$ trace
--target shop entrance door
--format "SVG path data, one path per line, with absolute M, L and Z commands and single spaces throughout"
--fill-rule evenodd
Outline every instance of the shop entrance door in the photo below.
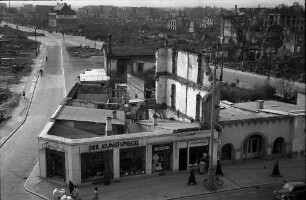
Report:
M 249 137 L 245 142 L 244 146 L 244 150 L 246 153 L 246 159 L 261 158 L 263 157 L 264 153 L 264 141 L 262 137 L 258 135 L 256 135 Z
M 47 167 L 47 178 L 54 178 L 61 179 L 65 181 L 65 153 L 63 152 L 47 149 L 46 149 Z
M 179 149 L 179 169 L 180 171 L 185 170 L 187 170 L 187 148 L 181 148 L 183 149 Z

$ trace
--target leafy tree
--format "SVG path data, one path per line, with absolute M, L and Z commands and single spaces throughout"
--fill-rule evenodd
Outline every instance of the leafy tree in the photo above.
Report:
M 281 26 L 277 25 L 271 25 L 268 29 L 268 30 L 265 36 L 264 44 L 263 44 L 265 48 L 270 48 L 274 49 L 275 53 L 276 55 L 277 53 L 279 48 L 282 47 L 283 43 L 284 36 L 283 32 L 283 28 Z

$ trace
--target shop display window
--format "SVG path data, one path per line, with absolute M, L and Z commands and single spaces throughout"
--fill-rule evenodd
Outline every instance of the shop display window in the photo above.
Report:
M 121 177 L 126 176 L 136 175 L 145 174 L 145 159 L 146 148 L 144 147 L 136 147 L 138 148 L 120 149 L 120 175 Z
M 63 152 L 56 151 L 54 150 L 46 149 L 47 167 L 47 177 L 50 178 L 55 178 L 65 180 L 65 153 Z
M 152 172 L 159 172 L 165 170 L 171 170 L 172 162 L 172 144 L 162 144 L 160 145 L 153 145 L 152 148 Z
M 197 166 L 199 163 L 202 156 L 203 158 L 203 153 L 207 153 L 208 151 L 208 146 L 199 146 L 195 147 L 190 147 L 189 150 L 189 166 Z
M 82 154 L 81 157 L 81 176 L 82 182 L 92 181 L 99 180 L 103 180 L 106 173 L 110 173 L 111 177 L 113 177 L 113 170 L 112 166 L 113 159 L 112 152 L 110 151 L 105 151 L 101 152 L 91 153 Z

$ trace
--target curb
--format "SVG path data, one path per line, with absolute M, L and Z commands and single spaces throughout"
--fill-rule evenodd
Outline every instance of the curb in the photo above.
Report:
M 285 180 L 277 182 L 271 183 L 265 183 L 257 185 L 243 187 L 241 186 L 238 188 L 230 189 L 226 189 L 218 191 L 216 190 L 201 194 L 190 195 L 178 197 L 171 198 L 167 198 L 167 200 L 175 200 L 187 198 L 192 197 L 203 196 L 215 193 L 225 193 L 230 191 L 241 190 L 250 188 L 254 188 L 262 186 L 266 186 L 276 184 L 287 182 L 293 181 L 296 180 L 296 179 L 292 180 Z M 235 181 L 234 183 L 236 184 Z M 229 180 L 231 180 L 230 178 Z
M 29 108 L 30 109 L 33 98 L 33 97 L 35 93 L 36 88 L 39 76 L 37 75 L 36 74 L 36 79 L 35 84 L 32 95 L 31 96 L 27 110 L 26 114 L 24 118 L 20 124 L 11 132 L 9 134 L 7 138 L 0 144 L 0 148 L 14 135 L 19 128 L 23 125 L 27 118 L 29 112 Z
M 50 200 L 48 198 L 33 191 L 31 191 L 28 187 L 27 189 L 27 184 L 30 178 L 28 177 L 24 185 L 25 190 L 30 193 L 39 197 L 43 199 Z M 39 163 L 37 162 L 32 170 L 30 174 L 32 174 L 35 168 L 35 166 Z

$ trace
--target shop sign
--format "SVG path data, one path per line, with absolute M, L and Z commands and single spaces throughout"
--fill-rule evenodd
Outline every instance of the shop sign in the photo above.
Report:
M 167 151 L 171 150 L 171 144 L 167 144 L 167 145 L 153 146 L 153 151 Z
M 192 146 L 209 145 L 208 144 L 208 140 L 207 139 L 203 140 L 199 140 L 189 141 L 189 145 Z
M 110 149 L 119 148 L 130 147 L 139 146 L 139 141 L 137 140 L 131 140 L 129 141 L 113 142 L 105 143 L 101 144 L 89 145 L 89 151 L 106 150 Z

